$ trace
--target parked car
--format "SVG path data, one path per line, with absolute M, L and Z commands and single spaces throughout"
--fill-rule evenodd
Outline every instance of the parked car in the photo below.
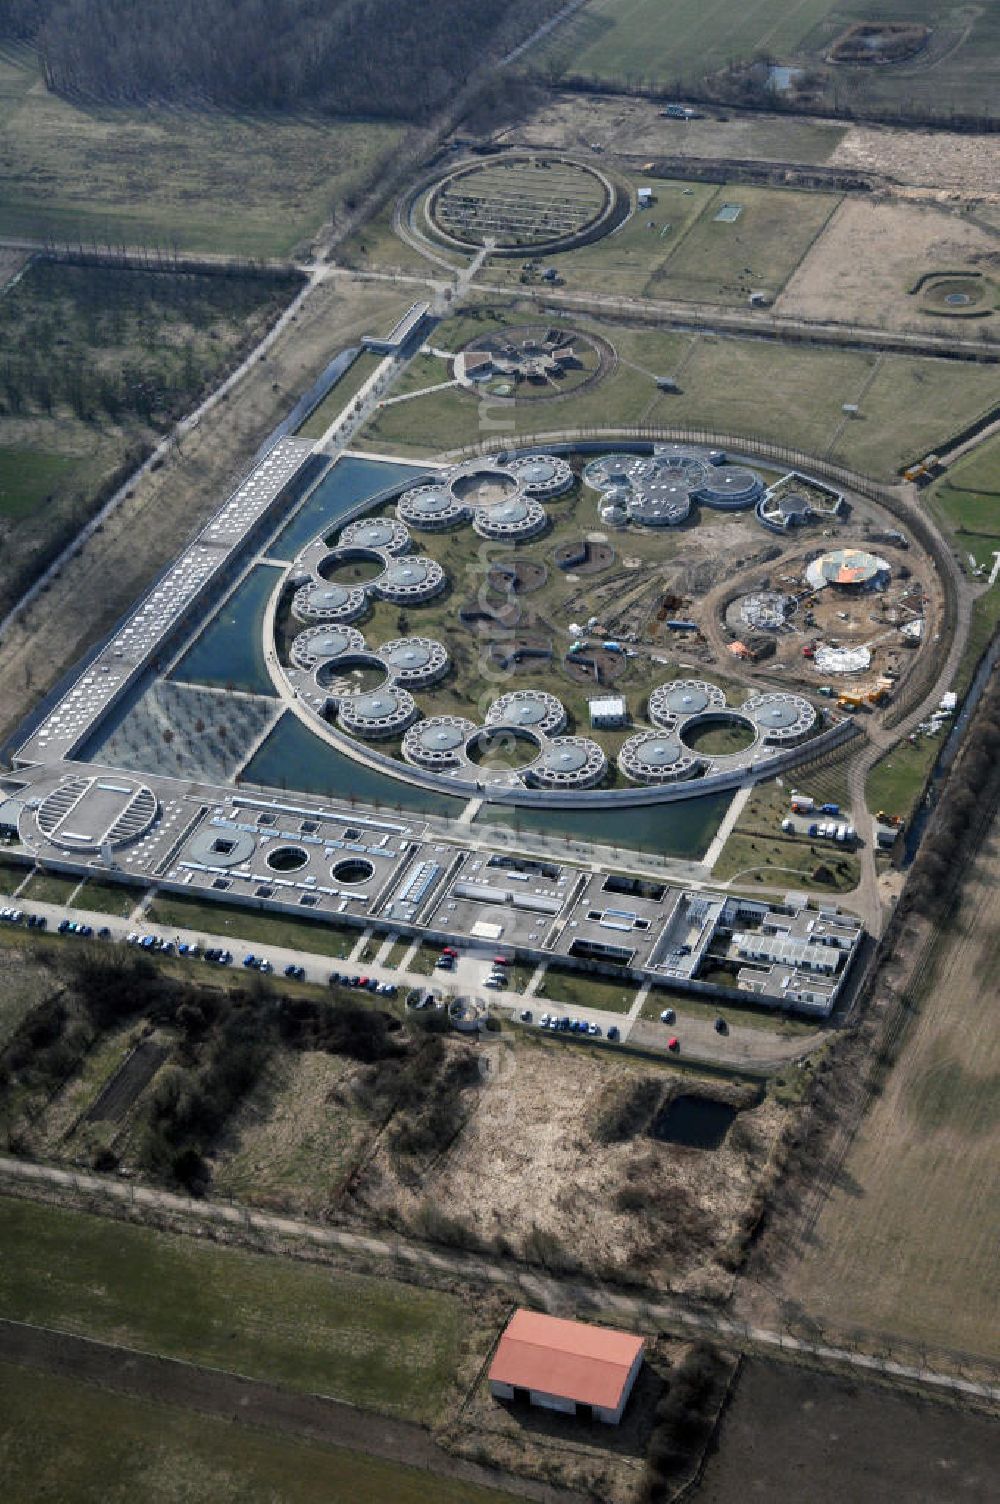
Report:
M 676 1019 L 676 1014 L 674 1008 L 666 1008 L 660 1014 L 660 1021 L 666 1024 L 673 1024 Z
M 520 1011 L 520 1018 L 522 1022 L 531 1022 L 532 1018 L 532 1014 L 530 1009 L 525 1008 Z
M 69 931 L 70 921 L 64 918 L 59 923 L 57 927 L 58 933 L 63 934 L 67 933 Z
M 458 958 L 459 954 L 458 950 L 452 946 L 444 946 L 442 949 L 442 954 L 456 959 Z
M 672 1036 L 668 1041 L 667 1047 L 670 1052 L 679 1053 L 680 1049 L 680 1044 L 679 1040 L 676 1036 Z
M 284 974 L 286 978 L 297 980 L 303 980 L 305 976 L 305 969 L 300 965 L 291 963 L 284 968 Z
M 243 967 L 250 969 L 255 969 L 257 964 L 257 959 L 253 953 L 247 953 L 243 959 Z
M 717 1033 L 724 1034 L 728 1033 L 728 1025 L 725 1019 L 721 1016 L 717 1016 L 714 1021 L 714 1027 Z
M 607 1037 L 610 1042 L 617 1042 L 620 1037 L 620 1032 L 618 1026 L 610 1026 L 607 1032 Z

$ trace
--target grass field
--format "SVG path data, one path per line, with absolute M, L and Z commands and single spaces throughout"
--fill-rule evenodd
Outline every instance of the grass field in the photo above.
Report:
M 327 923 L 309 923 L 232 907 L 203 902 L 183 895 L 165 895 L 161 894 L 149 908 L 149 918 L 156 923 L 203 931 L 212 936 L 229 937 L 232 942 L 262 943 L 336 957 L 347 956 L 357 940 L 361 932 Z
M 928 494 L 930 506 L 940 522 L 952 533 L 964 566 L 968 571 L 970 554 L 978 566 L 988 571 L 992 569 L 994 552 L 1000 550 L 1000 437 L 994 437 L 975 449 L 947 471 L 944 477 L 935 483 Z
M 0 148 L 3 152 L 4 192 L 0 212 L 0 235 L 163 247 L 254 256 L 284 256 L 316 232 L 339 200 L 354 193 L 403 139 L 400 127 L 380 122 L 345 122 L 311 118 L 253 116 L 152 107 L 134 110 L 77 105 L 47 92 L 32 53 L 9 50 L 0 54 Z
M 83 910 L 107 914 L 116 917 L 127 917 L 141 900 L 144 892 L 142 888 L 127 884 L 104 883 L 91 879 L 81 888 L 74 901 L 73 907 Z
M 65 1504 L 120 1504 L 139 1497 L 151 1504 L 213 1504 L 363 1504 L 515 1504 L 511 1496 L 357 1454 L 112 1393 L 64 1378 L 0 1364 L 0 1460 L 6 1504 L 35 1504 L 46 1498 Z
M 990 1356 L 1000 1357 L 1000 1326 L 996 1298 L 996 1231 L 1000 1217 L 1000 1188 L 995 1171 L 1000 1138 L 1000 1042 L 993 1004 L 1000 979 L 1000 854 L 997 822 L 972 868 L 957 913 L 950 918 L 930 970 L 922 979 L 900 1053 L 853 1143 L 839 1183 L 826 1202 L 803 1262 L 785 1275 L 786 1291 L 816 1317 Z
M 776 297 L 824 228 L 840 200 L 831 194 L 733 184 L 713 185 L 640 175 L 631 180 L 633 194 L 641 187 L 652 189 L 655 203 L 649 208 L 638 209 L 622 228 L 590 245 L 560 255 L 555 265 L 568 287 L 623 296 L 641 296 L 744 307 L 750 291 L 766 291 Z M 521 261 L 497 258 L 488 266 L 489 281 L 516 284 L 521 279 Z M 741 211 L 737 221 L 729 223 L 715 219 L 724 204 L 739 203 Z
M 829 842 L 781 832 L 780 823 L 788 810 L 790 788 L 773 781 L 755 786 L 712 870 L 713 879 L 725 880 L 741 877 L 747 886 L 759 881 L 774 886 L 787 883 L 815 892 L 844 892 L 856 887 L 860 874 L 858 858 L 849 850 Z M 805 778 L 796 771 L 796 783 L 818 800 L 824 798 L 823 777 Z M 818 880 L 813 874 L 822 867 L 830 874 L 831 881 Z
M 866 0 L 806 0 L 790 7 L 781 0 L 762 0 L 736 9 L 719 3 L 706 7 L 697 0 L 671 0 L 669 25 L 664 24 L 661 0 L 592 0 L 567 24 L 557 29 L 540 52 L 532 53 L 531 61 L 566 73 L 624 84 L 642 83 L 682 93 L 685 81 L 695 84 L 735 62 L 747 64 L 759 55 L 812 69 L 821 64 L 831 43 L 855 20 L 872 20 L 873 8 Z M 953 110 L 977 110 L 995 103 L 990 71 L 1000 40 L 1000 16 L 991 5 L 958 11 L 945 0 L 887 0 L 876 8 L 879 19 L 926 23 L 933 28 L 929 46 L 915 59 L 889 67 L 828 67 L 826 93 L 831 102 L 849 102 L 861 113 L 900 106 L 924 109 L 939 117 Z
M 875 357 L 858 351 L 786 346 L 755 340 L 642 329 L 579 317 L 579 327 L 600 333 L 618 351 L 619 363 L 612 375 L 567 401 L 486 403 L 464 390 L 447 389 L 381 409 L 363 431 L 355 447 L 416 457 L 436 455 L 492 437 L 523 437 L 570 428 L 640 424 L 703 427 L 709 431 L 761 437 L 823 457 L 829 455 L 856 469 L 887 479 L 986 408 L 995 397 L 996 377 L 991 366 L 904 357 Z M 444 323 L 434 341 L 442 348 L 459 349 L 473 336 L 508 321 L 494 309 L 479 320 L 465 316 Z M 679 393 L 662 393 L 655 384 L 660 375 L 678 380 Z M 843 404 L 862 401 L 862 419 L 845 419 Z
M 869 808 L 873 813 L 879 810 L 909 818 L 945 739 L 944 733 L 937 737 L 919 737 L 915 743 L 903 741 L 873 767 L 866 786 L 866 798 Z
M 625 1013 L 634 1003 L 638 988 L 634 982 L 624 982 L 550 965 L 546 970 L 535 996 L 541 999 L 548 999 L 571 1007 L 576 1006 Z
M 348 369 L 297 432 L 300 437 L 314 439 L 321 438 L 335 418 L 348 404 L 378 367 L 381 357 L 364 351 L 357 356 Z
M 68 876 L 60 873 L 37 871 L 32 875 L 21 896 L 24 901 L 42 902 L 56 904 L 66 904 L 74 891 L 79 886 L 81 879 L 76 876 Z
M 316 1266 L 223 1249 L 137 1227 L 30 1202 L 4 1200 L 0 1220 L 0 1315 L 269 1380 L 299 1391 L 322 1393 L 388 1413 L 428 1422 L 438 1414 L 453 1381 L 465 1315 L 463 1304 L 445 1295 L 379 1279 L 350 1276 Z
M 50 502 L 72 466 L 72 461 L 68 456 L 25 449 L 5 448 L 0 451 L 0 514 L 13 519 L 28 515 Z
M 668 261 L 659 269 L 652 289 L 658 296 L 700 302 L 745 305 L 750 291 L 763 290 L 776 297 L 840 202 L 834 195 L 734 185 L 719 189 Z M 716 217 L 725 204 L 740 205 L 740 216 L 733 222 L 719 221 Z M 644 210 L 639 217 L 644 221 L 657 217 L 655 208 L 651 217 Z

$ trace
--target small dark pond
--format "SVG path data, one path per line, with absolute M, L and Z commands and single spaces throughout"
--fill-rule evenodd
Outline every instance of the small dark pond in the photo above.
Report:
M 737 1109 L 726 1103 L 704 1096 L 683 1094 L 673 1099 L 657 1115 L 650 1128 L 651 1135 L 658 1140 L 687 1146 L 714 1150 L 721 1146 L 732 1123 L 737 1115 Z

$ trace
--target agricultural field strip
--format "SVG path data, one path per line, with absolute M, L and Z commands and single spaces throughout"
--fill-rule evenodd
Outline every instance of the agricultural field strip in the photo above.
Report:
M 271 1216 L 242 1206 L 201 1201 L 85 1172 L 66 1171 L 0 1155 L 0 1174 L 18 1182 L 72 1195 L 82 1193 L 108 1203 L 176 1214 L 187 1224 L 222 1224 L 341 1249 L 350 1253 L 451 1273 L 461 1278 L 472 1276 L 492 1285 L 517 1287 L 557 1309 L 567 1303 L 610 1312 L 641 1330 L 655 1324 L 679 1330 L 706 1332 L 744 1349 L 804 1356 L 829 1367 L 849 1367 L 934 1391 L 1000 1403 L 1000 1385 L 961 1378 L 926 1366 L 899 1363 L 887 1357 L 800 1338 L 789 1331 L 763 1328 L 701 1310 L 690 1310 L 679 1300 L 648 1299 L 585 1283 L 575 1275 L 565 1280 L 472 1255 L 434 1249 L 396 1237 L 391 1241 L 343 1231 L 288 1217 Z

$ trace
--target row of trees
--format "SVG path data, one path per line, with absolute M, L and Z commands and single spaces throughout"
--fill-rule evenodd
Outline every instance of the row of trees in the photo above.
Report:
M 170 5 L 136 5 L 134 0 L 8 0 L 0 6 L 0 28 L 37 44 L 50 88 L 66 94 L 123 103 L 169 100 L 267 110 L 316 108 L 337 114 L 357 114 L 418 120 L 428 117 L 475 68 L 482 54 L 496 52 L 516 41 L 559 9 L 563 0 L 173 0 Z

